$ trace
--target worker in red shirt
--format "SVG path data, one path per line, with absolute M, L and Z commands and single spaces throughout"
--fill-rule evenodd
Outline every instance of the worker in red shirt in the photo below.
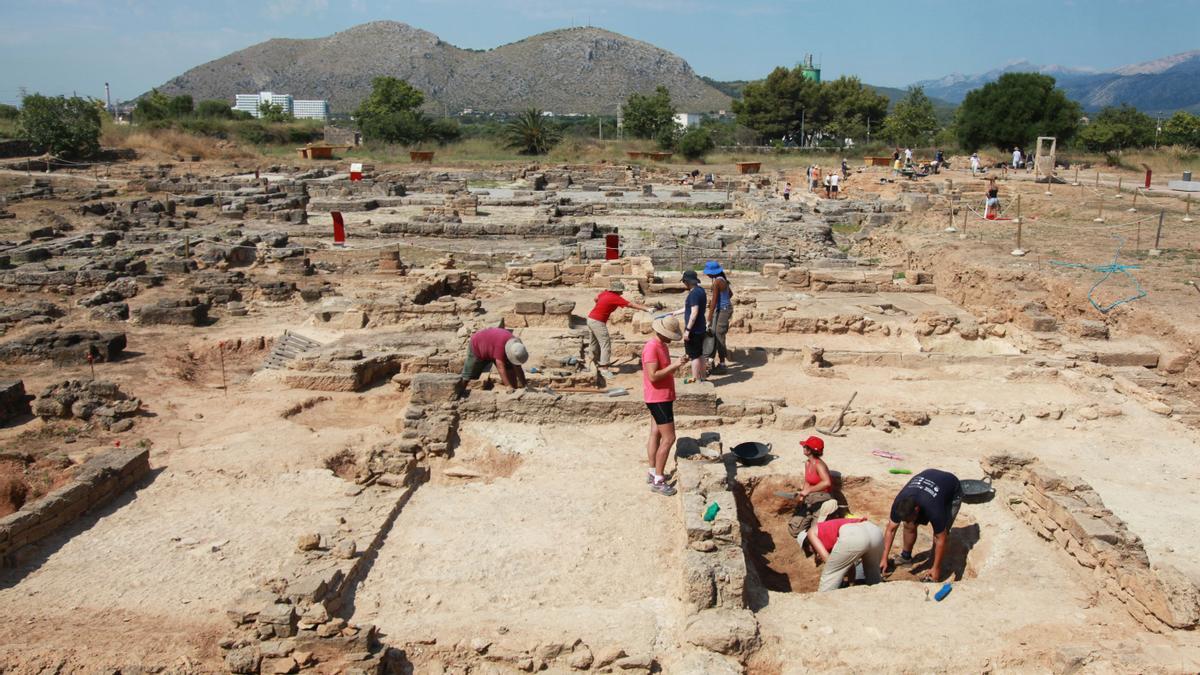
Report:
M 588 315 L 587 322 L 590 338 L 589 347 L 593 360 L 597 367 L 609 367 L 611 360 L 612 343 L 607 326 L 608 319 L 615 310 L 622 307 L 630 307 L 644 311 L 653 311 L 652 307 L 632 302 L 622 296 L 626 286 L 619 280 L 612 280 L 608 290 L 600 292 L 596 297 L 596 304 Z

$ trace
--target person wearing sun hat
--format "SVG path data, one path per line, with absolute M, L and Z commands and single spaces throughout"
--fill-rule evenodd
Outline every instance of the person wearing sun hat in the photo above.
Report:
M 685 301 L 683 335 L 685 352 L 692 361 L 692 377 L 687 381 L 703 381 L 706 375 L 703 353 L 703 344 L 707 326 L 705 319 L 706 295 L 697 273 L 693 270 L 685 270 L 682 274 L 681 281 L 688 290 Z
M 728 351 L 726 339 L 730 324 L 733 310 L 732 299 L 732 288 L 724 270 L 717 261 L 711 260 L 705 264 L 703 272 L 712 282 L 711 294 L 708 299 L 708 329 L 714 336 L 716 352 L 713 356 L 713 369 L 723 368 L 727 365 L 728 357 Z
M 628 307 L 644 311 L 651 311 L 652 307 L 632 302 L 622 296 L 626 286 L 618 279 L 613 279 L 608 289 L 598 294 L 595 299 L 595 305 L 587 317 L 587 326 L 589 330 L 589 350 L 597 367 L 609 367 L 611 360 L 612 344 L 607 325 L 610 316 L 617 308 Z
M 528 352 L 523 342 L 509 331 L 501 328 L 487 328 L 474 333 L 468 343 L 467 353 L 462 373 L 462 380 L 476 380 L 494 364 L 502 384 L 512 389 L 526 386 L 525 374 L 522 366 L 528 359 Z
M 684 356 L 679 361 L 671 362 L 668 346 L 670 342 L 680 340 L 684 335 L 675 316 L 665 316 L 654 320 L 652 327 L 654 335 L 643 347 L 641 359 L 643 374 L 643 385 L 644 401 L 651 415 L 650 431 L 647 446 L 649 469 L 647 480 L 653 491 L 666 496 L 673 496 L 677 491 L 665 480 L 665 465 L 676 439 L 673 412 L 673 404 L 675 397 L 675 372 L 687 363 L 688 357 Z
M 827 520 L 837 509 L 838 505 L 831 493 L 833 482 L 830 470 L 823 459 L 824 449 L 824 441 L 820 437 L 811 436 L 800 443 L 806 459 L 804 480 L 805 486 L 796 494 L 803 501 L 797 507 L 789 528 L 803 546 L 805 537 L 811 525 Z

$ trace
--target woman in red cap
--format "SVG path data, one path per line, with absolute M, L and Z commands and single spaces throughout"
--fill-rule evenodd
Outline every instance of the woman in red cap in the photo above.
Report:
M 804 501 L 798 506 L 796 515 L 789 524 L 789 528 L 804 545 L 806 535 L 812 524 L 824 521 L 837 510 L 838 505 L 831 493 L 833 482 L 829 469 L 822 458 L 824 451 L 824 442 L 820 437 L 810 436 L 800 444 L 807 459 L 805 466 L 805 486 L 798 493 L 798 497 Z

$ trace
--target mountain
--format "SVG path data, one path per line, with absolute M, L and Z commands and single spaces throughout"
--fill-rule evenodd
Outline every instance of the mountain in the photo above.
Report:
M 916 82 L 928 95 L 959 104 L 969 91 L 994 81 L 1007 72 L 1037 72 L 1052 75 L 1069 97 L 1077 101 L 1087 110 L 1092 111 L 1111 105 L 1130 104 L 1150 114 L 1168 114 L 1177 110 L 1200 112 L 1200 49 L 1142 63 L 1129 65 L 1103 72 L 1059 66 L 1040 66 L 1024 61 L 1013 62 L 979 75 L 953 74 L 939 79 Z
M 617 106 L 634 92 L 651 93 L 657 85 L 666 85 L 677 108 L 691 113 L 728 109 L 731 98 L 699 79 L 685 60 L 658 47 L 593 27 L 556 30 L 488 50 L 467 50 L 445 42 L 435 35 L 400 22 L 376 20 L 323 38 L 268 40 L 191 69 L 158 87 L 168 95 L 191 94 L 195 100 L 216 99 L 233 100 L 234 94 L 267 91 L 292 94 L 296 99 L 328 99 L 335 112 L 351 112 L 370 91 L 372 78 L 386 74 L 405 80 L 426 94 L 426 108 L 438 112 L 463 110 L 510 112 L 533 107 L 560 113 L 617 113 Z

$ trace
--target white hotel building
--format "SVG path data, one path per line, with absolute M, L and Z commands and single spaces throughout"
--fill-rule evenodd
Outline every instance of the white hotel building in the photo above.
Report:
M 247 112 L 256 118 L 260 116 L 260 107 L 263 102 L 281 106 L 282 110 L 285 114 L 290 114 L 299 119 L 312 119 L 327 120 L 329 116 L 329 105 L 328 100 L 294 100 L 292 96 L 287 94 L 278 94 L 271 92 L 261 92 L 257 94 L 240 94 L 236 95 L 233 109 Z

